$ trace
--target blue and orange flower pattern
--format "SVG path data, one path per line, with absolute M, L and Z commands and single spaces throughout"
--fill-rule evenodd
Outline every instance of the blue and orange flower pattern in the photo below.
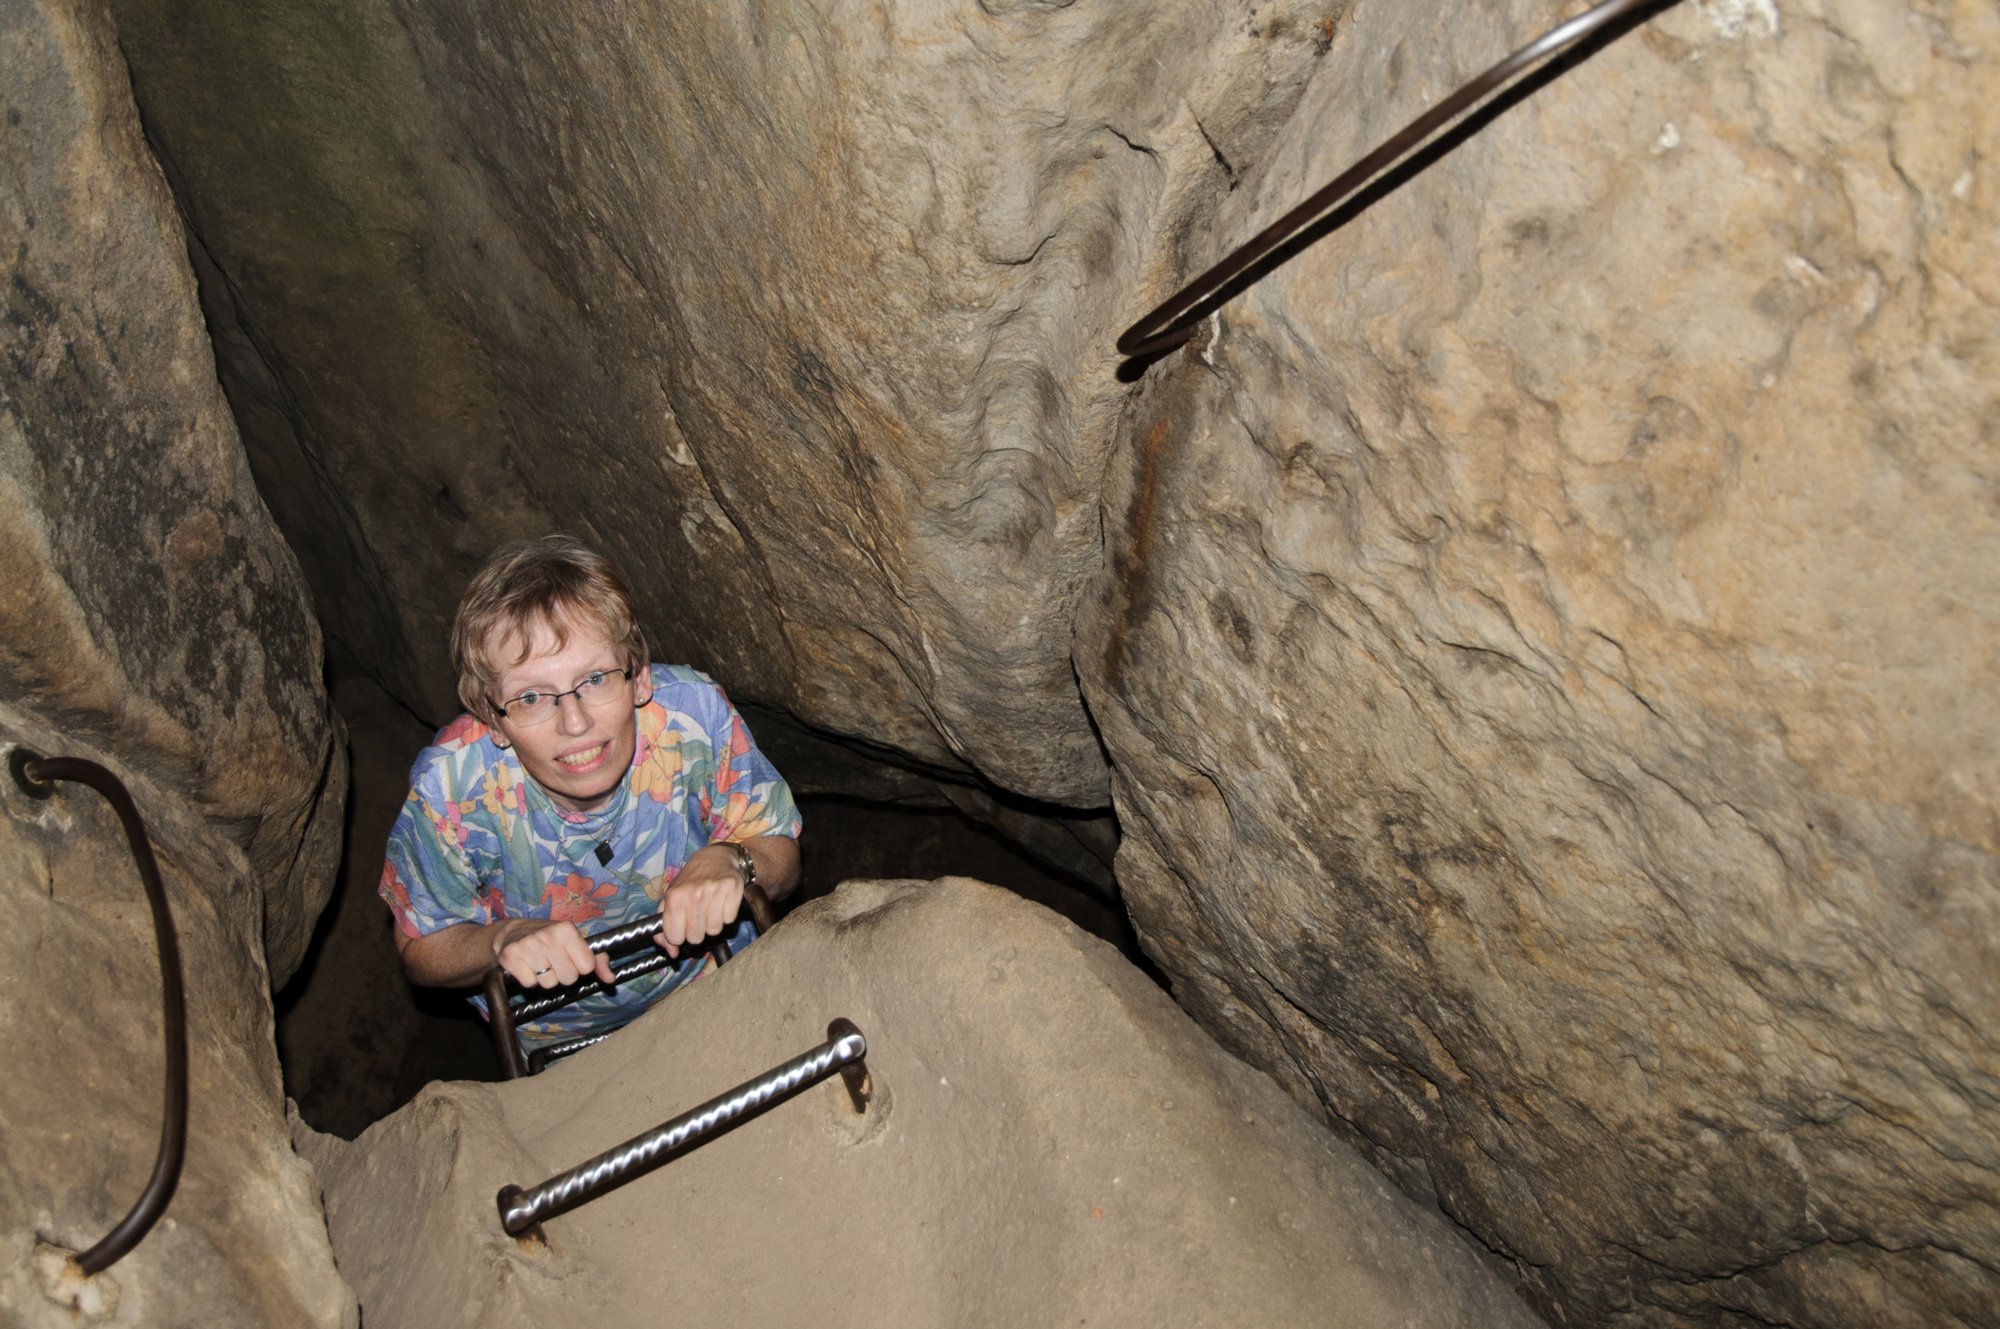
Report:
M 567 919 L 589 933 L 655 913 L 660 898 L 688 857 L 712 841 L 799 834 L 801 821 L 789 787 L 756 746 L 741 717 L 712 679 L 689 667 L 653 665 L 653 698 L 639 709 L 633 766 L 605 808 L 583 815 L 558 808 L 475 716 L 463 715 L 439 732 L 412 767 L 410 793 L 391 832 L 379 891 L 404 934 L 415 938 L 461 923 L 489 923 L 503 917 Z M 568 1006 L 519 1030 L 528 1048 L 617 1027 L 703 971 L 705 957 L 685 951 L 679 963 Z M 729 938 L 732 954 L 756 936 L 747 916 L 734 925 Z

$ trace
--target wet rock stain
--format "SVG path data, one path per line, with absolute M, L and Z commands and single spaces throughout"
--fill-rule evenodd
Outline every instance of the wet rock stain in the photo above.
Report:
M 1138 479 L 1126 513 L 1123 539 L 1110 556 L 1115 595 L 1123 600 L 1123 612 L 1115 614 L 1104 660 L 1105 678 L 1112 689 L 1122 691 L 1129 654 L 1129 636 L 1153 611 L 1157 598 L 1156 579 L 1152 559 L 1153 534 L 1159 519 L 1160 489 L 1166 458 L 1173 442 L 1171 415 L 1162 413 L 1148 432 L 1141 456 Z

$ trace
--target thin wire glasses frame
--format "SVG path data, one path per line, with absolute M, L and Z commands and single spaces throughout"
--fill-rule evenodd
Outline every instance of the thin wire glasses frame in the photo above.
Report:
M 552 718 L 558 713 L 558 704 L 563 697 L 574 697 L 583 706 L 605 706 L 618 699 L 619 693 L 610 686 L 613 680 L 629 681 L 634 673 L 630 667 L 612 670 L 596 670 L 584 676 L 573 688 L 563 691 L 549 691 L 530 689 L 503 703 L 492 703 L 497 714 L 523 726 L 536 726 Z

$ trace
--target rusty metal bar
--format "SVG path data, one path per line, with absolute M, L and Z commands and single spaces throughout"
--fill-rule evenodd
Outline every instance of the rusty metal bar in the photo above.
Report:
M 534 1057 L 524 1057 L 515 1032 L 516 1025 L 605 990 L 606 985 L 593 977 L 514 1002 L 512 980 L 496 962 L 484 978 L 483 991 L 488 1007 L 489 1028 L 505 1080 L 539 1073 L 548 1063 L 599 1040 L 576 1040 L 543 1050 Z M 592 953 L 613 954 L 645 944 L 661 929 L 662 914 L 656 913 L 585 938 Z M 771 930 L 775 916 L 769 897 L 754 881 L 746 883 L 742 898 L 760 935 Z M 614 984 L 680 962 L 658 951 L 613 966 Z M 719 936 L 704 945 L 719 967 L 730 959 L 726 942 Z
M 497 963 L 488 970 L 483 982 L 483 993 L 487 1007 L 489 1033 L 493 1041 L 500 1064 L 502 1079 L 509 1080 L 520 1078 L 530 1073 L 530 1068 L 517 1039 L 509 1005 L 511 999 L 510 980 L 505 970 Z
M 1414 153 L 1446 125 L 1535 66 L 1561 54 L 1620 21 L 1677 4 L 1680 0 L 1607 0 L 1552 29 L 1466 83 L 1260 233 L 1236 249 L 1128 328 L 1116 341 L 1118 352 L 1129 357 L 1151 356 L 1173 349 L 1186 340 L 1201 321 L 1261 275 L 1250 270 L 1321 220 L 1331 208 Z
M 725 1128 L 861 1061 L 867 1050 L 866 1038 L 850 1021 L 839 1017 L 828 1025 L 828 1040 L 764 1074 L 528 1190 L 509 1184 L 497 1192 L 496 1201 L 503 1227 L 511 1235 L 522 1236 L 547 1219 L 577 1207 L 662 1165 L 673 1155 L 696 1147 Z M 855 1086 L 866 1079 L 847 1079 L 860 1111 L 866 1103 Z
M 163 1040 L 165 1045 L 164 1112 L 160 1143 L 152 1174 L 131 1210 L 98 1242 L 75 1258 L 85 1276 L 104 1271 L 133 1249 L 163 1214 L 176 1188 L 184 1160 L 188 1120 L 188 1045 L 181 966 L 175 929 L 165 890 L 140 814 L 122 782 L 105 767 L 83 758 L 43 757 L 16 746 L 8 762 L 16 784 L 32 798 L 52 797 L 52 782 L 69 781 L 90 786 L 110 803 L 122 826 L 150 906 L 162 973 Z

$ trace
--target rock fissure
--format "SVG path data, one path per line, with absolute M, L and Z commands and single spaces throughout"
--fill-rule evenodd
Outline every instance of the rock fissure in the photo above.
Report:
M 189 1182 L 187 1224 L 138 1270 L 124 1315 L 175 1322 L 150 1279 L 171 1266 L 242 1322 L 352 1323 L 319 1238 L 249 1227 L 248 1210 L 295 1216 L 309 1185 L 269 1122 L 264 980 L 296 970 L 330 883 L 347 768 L 318 673 L 328 655 L 435 723 L 456 710 L 442 646 L 457 588 L 500 534 L 583 531 L 627 567 L 658 654 L 711 671 L 795 744 L 800 778 L 977 815 L 1113 890 L 1185 1010 L 1513 1268 L 1537 1309 L 1563 1324 L 1939 1324 L 2000 1318 L 2000 1084 L 1992 1041 L 2000 999 L 2000 717 L 1989 702 L 2000 607 L 1985 455 L 1999 374 L 1993 246 L 2000 31 L 1983 11 L 1849 0 L 1827 16 L 1747 3 L 1676 5 L 1472 118 L 1245 290 L 1176 356 L 1124 366 L 1111 343 L 1139 297 L 1205 269 L 1410 116 L 1430 92 L 1549 25 L 1544 0 L 1416 12 L 1286 0 L 1231 6 L 890 3 L 857 23 L 812 0 L 763 8 L 364 4 L 264 12 L 203 0 L 13 0 L 0 14 L 15 84 L 0 199 L 13 251 L 0 330 L 0 632 L 4 738 L 96 749 L 158 791 L 176 899 L 205 920 L 208 1000 L 245 1041 L 204 1060 L 197 1079 L 238 1110 Z M 76 855 L 0 804 L 0 848 L 37 935 L 65 936 Z M 1040 1261 L 1148 1305 L 1088 1244 L 1122 1229 L 1114 1172 Z M 962 1288 L 909 1314 L 1016 1305 L 968 1244 L 911 1258 L 903 1286 Z M 0 1209 L 88 1227 L 27 1136 L 0 1147 Z M 381 1136 L 386 1159 L 449 1119 L 504 1152 L 508 1106 L 456 1088 Z M 931 1051 L 897 1121 L 970 1073 Z M 23 1074 L 4 1107 L 34 1132 L 50 1090 Z M 495 1256 L 522 1305 L 567 1283 Z M 0 1290 L 32 1289 L 24 1247 L 0 1239 Z M 1278 1232 L 1325 1218 L 1290 1191 L 1265 1214 Z M 931 1029 L 903 997 L 868 989 L 894 1027 Z M 1011 988 L 997 960 L 950 1000 Z M 1020 1101 L 967 1078 L 967 1112 Z M 255 1206 L 219 1202 L 223 1176 L 244 1175 Z M 1102 867 L 1105 808 L 1116 813 L 1115 884 Z M 336 1173 L 369 1155 L 307 1144 Z M 492 1256 L 440 1209 L 435 1232 Z M 113 1055 L 73 1072 L 117 1084 Z

